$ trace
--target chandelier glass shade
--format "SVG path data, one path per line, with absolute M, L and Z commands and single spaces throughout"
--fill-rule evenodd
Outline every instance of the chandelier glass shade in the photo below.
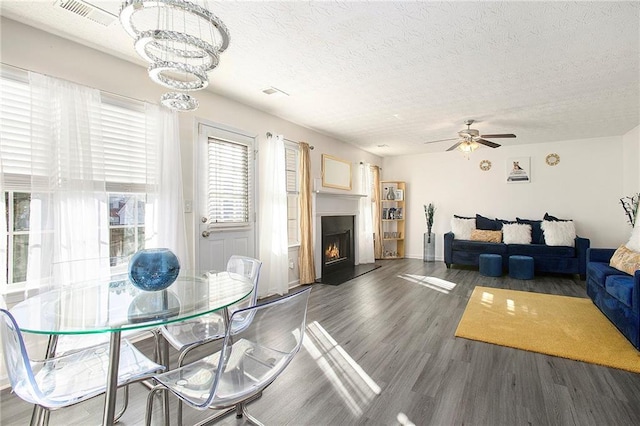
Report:
M 184 93 L 169 92 L 164 94 L 161 98 L 161 104 L 171 109 L 178 111 L 191 111 L 197 109 L 199 105 L 198 100 L 189 95 Z
M 230 37 L 228 29 L 218 17 L 208 10 L 205 0 L 125 0 L 122 5 L 120 19 L 123 28 L 133 38 L 136 52 L 149 63 L 148 74 L 153 81 L 172 90 L 189 92 L 205 89 L 209 83 L 207 72 L 216 68 L 219 63 L 219 55 L 227 49 Z M 198 103 L 196 99 L 184 93 L 168 92 L 161 99 L 162 104 L 178 111 L 187 111 L 197 109 Z
M 474 151 L 479 147 L 479 144 L 471 139 L 467 139 L 460 143 L 460 144 L 457 149 L 462 152 L 465 157 L 465 158 L 469 159 L 470 158 L 470 154 Z

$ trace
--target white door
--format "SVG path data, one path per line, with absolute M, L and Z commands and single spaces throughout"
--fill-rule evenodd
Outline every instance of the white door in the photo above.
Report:
M 200 123 L 199 128 L 198 146 L 194 151 L 196 156 L 196 202 L 193 210 L 199 217 L 196 250 L 196 269 L 201 270 L 224 270 L 229 257 L 234 254 L 252 257 L 256 257 L 256 185 L 255 160 L 257 143 L 255 137 L 238 131 L 220 126 Z

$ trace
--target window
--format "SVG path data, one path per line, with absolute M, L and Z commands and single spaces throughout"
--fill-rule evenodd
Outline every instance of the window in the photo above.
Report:
M 295 143 L 287 142 L 285 145 L 285 160 L 286 178 L 287 200 L 287 218 L 288 240 L 289 246 L 300 244 L 299 205 L 299 146 Z
M 242 143 L 209 137 L 207 148 L 208 161 L 207 166 L 207 208 L 209 225 L 220 227 L 243 227 L 249 225 L 250 217 L 250 192 L 249 188 L 250 178 L 250 147 Z
M 145 245 L 145 207 L 148 185 L 152 184 L 150 171 L 155 165 L 153 143 L 146 135 L 146 128 L 154 124 L 149 122 L 142 103 L 127 101 L 103 94 L 100 109 L 100 121 L 92 124 L 99 127 L 103 142 L 104 172 L 108 202 L 109 249 L 112 267 L 127 262 L 126 258 Z M 1 93 L 0 100 L 0 152 L 2 160 L 2 185 L 7 237 L 6 246 L 6 284 L 22 283 L 26 278 L 29 250 L 30 227 L 29 221 L 33 199 L 31 193 L 32 183 L 41 176 L 47 176 L 45 162 L 46 150 L 40 148 L 47 142 L 32 127 L 31 95 L 26 73 L 2 69 L 0 76 Z
M 155 162 L 153 146 L 147 141 L 146 127 L 154 123 L 148 123 L 142 105 L 102 95 L 101 126 L 104 149 L 105 177 L 107 183 L 109 210 L 109 239 L 111 266 L 128 264 L 128 258 L 145 245 L 145 210 L 147 185 L 151 184 L 148 171 Z

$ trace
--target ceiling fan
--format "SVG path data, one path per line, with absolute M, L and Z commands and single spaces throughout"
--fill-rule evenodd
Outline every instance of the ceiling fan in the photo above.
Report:
M 457 140 L 459 141 L 452 146 L 446 151 L 458 149 L 464 152 L 470 152 L 474 150 L 481 144 L 493 148 L 501 147 L 501 145 L 483 138 L 515 138 L 516 134 L 494 134 L 480 135 L 479 130 L 470 128 L 470 127 L 474 122 L 476 120 L 470 119 L 465 121 L 467 128 L 458 132 L 458 137 L 424 142 L 427 144 L 451 140 Z

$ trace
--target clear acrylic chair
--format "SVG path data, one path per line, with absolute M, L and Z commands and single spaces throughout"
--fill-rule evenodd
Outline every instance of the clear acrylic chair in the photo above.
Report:
M 109 362 L 109 343 L 103 344 L 40 361 L 34 361 L 29 358 L 22 334 L 13 316 L 5 308 L 0 308 L 0 332 L 3 354 L 10 383 L 15 394 L 25 401 L 39 406 L 48 411 L 73 405 L 92 398 L 105 392 Z M 126 340 L 122 340 L 121 346 L 118 381 L 118 386 L 123 386 L 152 377 L 156 373 L 164 370 L 164 367 L 150 360 Z M 38 420 L 48 424 L 48 416 L 43 416 Z
M 71 286 L 94 280 L 115 281 L 128 279 L 127 270 L 129 257 L 107 258 L 89 258 L 54 262 L 51 267 L 51 288 L 62 286 Z M 96 334 L 72 335 L 62 335 L 51 338 L 47 352 L 58 356 L 66 355 L 92 347 L 108 343 L 110 337 L 108 333 L 94 333 Z M 159 362 L 158 345 L 158 333 L 156 329 L 147 330 L 131 330 L 122 332 L 122 338 L 139 339 L 153 337 L 155 342 L 153 346 L 155 351 L 153 358 L 155 362 Z M 122 407 L 115 416 L 116 421 L 121 418 L 128 407 L 129 397 L 129 387 L 125 386 L 123 392 L 123 403 Z M 111 263 L 113 260 L 119 266 L 113 267 Z
M 224 317 L 217 312 L 209 315 L 178 323 L 160 327 L 160 331 L 169 344 L 179 352 L 178 367 L 183 366 L 186 355 L 193 349 L 212 341 L 222 339 L 225 334 Z M 230 314 L 240 309 L 255 305 L 257 301 L 259 276 L 262 262 L 256 259 L 244 256 L 232 255 L 229 260 L 226 267 L 226 271 L 245 276 L 253 282 L 254 288 L 251 296 L 228 308 Z
M 220 410 L 232 407 L 236 412 L 237 417 L 245 416 L 246 420 L 255 425 L 261 425 L 259 421 L 247 413 L 245 404 L 269 385 L 284 371 L 300 348 L 305 331 L 307 307 L 311 286 L 294 294 L 269 302 L 234 312 L 232 316 L 220 351 L 178 369 L 154 376 L 159 385 L 153 388 L 149 394 L 147 402 L 146 424 L 150 425 L 155 393 L 167 389 L 185 403 L 194 408 L 202 410 L 209 409 Z M 207 424 L 228 413 L 224 411 L 197 424 Z M 179 425 L 183 423 L 179 417 Z

